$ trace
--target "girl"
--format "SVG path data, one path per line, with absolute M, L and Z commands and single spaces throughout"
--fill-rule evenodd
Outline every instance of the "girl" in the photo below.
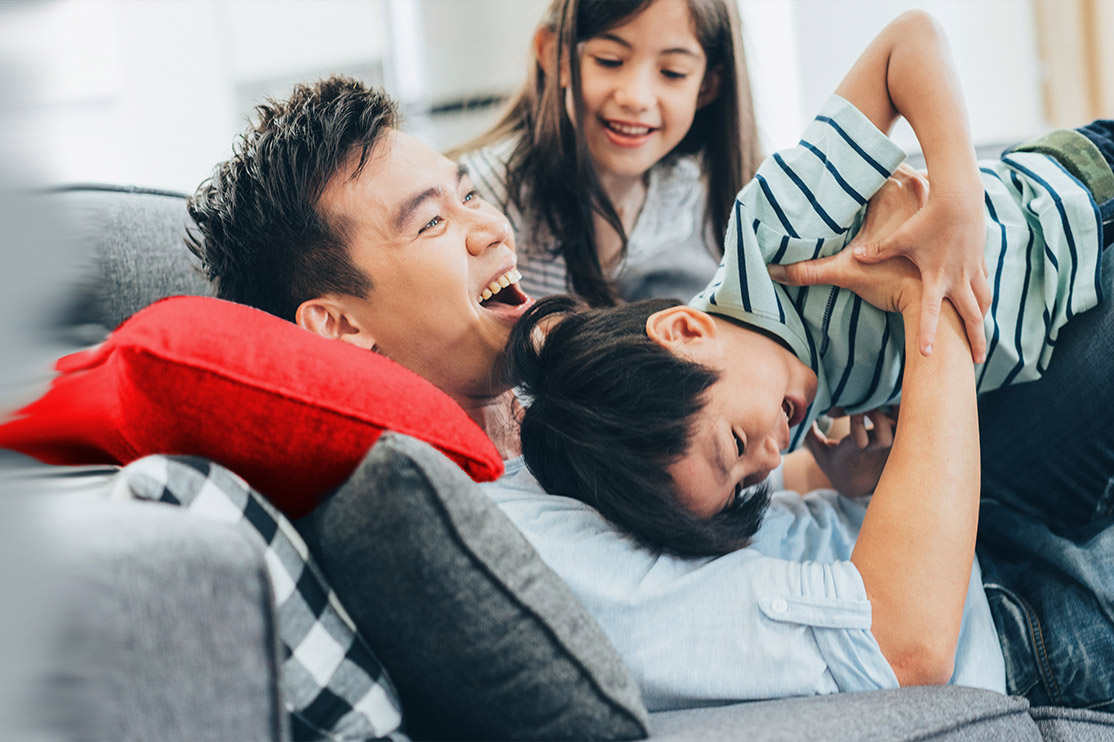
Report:
M 536 61 L 523 88 L 500 121 L 485 135 L 450 154 L 468 167 L 482 197 L 501 207 L 517 230 L 523 255 L 519 265 L 525 289 L 534 296 L 575 291 L 596 306 L 652 296 L 691 296 L 703 287 L 716 268 L 733 195 L 752 175 L 759 160 L 752 103 L 736 12 L 732 0 L 554 0 L 533 38 Z

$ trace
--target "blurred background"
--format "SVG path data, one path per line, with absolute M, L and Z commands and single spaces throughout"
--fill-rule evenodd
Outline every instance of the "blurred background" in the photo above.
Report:
M 218 160 L 224 159 L 253 105 L 266 95 L 283 96 L 293 83 L 339 71 L 385 87 L 404 104 L 410 130 L 441 149 L 458 144 L 491 123 L 502 100 L 521 84 L 528 63 L 528 42 L 548 0 L 55 0 L 7 4 L 1 41 L 16 99 L 9 161 L 38 183 L 97 181 L 192 191 Z M 1114 117 L 1114 45 L 1099 40 L 1114 38 L 1114 0 L 739 0 L 765 151 L 790 145 L 868 42 L 890 19 L 909 7 L 922 7 L 937 16 L 948 31 L 968 100 L 973 132 L 979 144 L 1011 143 L 1055 125 L 1078 125 L 1103 114 Z M 909 151 L 917 148 L 910 130 L 895 135 Z

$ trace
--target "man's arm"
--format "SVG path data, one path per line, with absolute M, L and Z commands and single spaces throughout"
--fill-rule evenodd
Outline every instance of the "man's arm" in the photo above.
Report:
M 951 675 L 974 553 L 980 477 L 978 427 L 974 375 L 962 322 L 951 304 L 943 304 L 935 351 L 930 357 L 917 353 L 920 297 L 902 312 L 908 334 L 901 414 L 889 459 L 869 506 L 851 560 L 861 573 L 873 612 L 872 632 L 902 685 L 946 683 Z
M 794 285 L 830 284 L 850 289 L 882 310 L 901 313 L 906 327 L 906 354 L 900 423 L 896 428 L 889 458 L 869 505 L 851 559 L 860 574 L 872 607 L 872 632 L 901 685 L 943 683 L 950 679 L 974 553 L 980 483 L 980 454 L 974 372 L 962 322 L 950 302 L 943 305 L 935 352 L 928 357 L 916 352 L 920 338 L 921 283 L 913 266 L 900 257 L 875 265 L 863 265 L 844 252 L 828 258 L 786 266 L 781 280 Z
M 961 88 L 944 33 L 932 17 L 921 11 L 908 11 L 889 24 L 863 53 L 836 91 L 868 117 L 881 131 L 888 132 L 900 114 L 909 121 L 922 147 L 932 184 L 926 207 L 903 227 L 882 241 L 856 241 L 856 258 L 872 262 L 903 254 L 918 265 L 924 283 L 923 310 L 920 321 L 921 351 L 930 353 L 942 299 L 946 296 L 961 312 L 976 361 L 981 361 L 987 347 L 982 319 L 991 302 L 984 255 L 983 194 Z

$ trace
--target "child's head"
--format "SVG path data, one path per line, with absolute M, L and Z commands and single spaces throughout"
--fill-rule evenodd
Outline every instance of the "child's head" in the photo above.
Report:
M 689 133 L 698 110 L 716 100 L 723 61 L 710 59 L 704 48 L 718 55 L 722 41 L 714 31 L 730 27 L 725 13 L 721 25 L 704 15 L 704 29 L 698 28 L 692 10 L 700 4 L 682 0 L 657 0 L 647 3 L 609 3 L 601 7 L 582 1 L 576 28 L 540 30 L 536 38 L 536 54 L 550 84 L 556 82 L 563 91 L 564 112 L 590 156 L 597 175 L 606 182 L 639 179 L 687 138 L 687 151 L 698 151 L 705 143 Z
M 733 0 L 554 0 L 535 36 L 535 89 L 539 119 L 553 119 L 570 125 L 601 175 L 640 176 L 677 147 L 684 152 L 709 152 L 749 176 L 758 161 L 743 163 L 744 155 L 757 154 L 752 109 L 740 28 Z
M 544 215 L 552 233 L 559 236 L 574 289 L 594 304 L 614 303 L 613 288 L 604 279 L 595 250 L 593 214 L 599 212 L 626 241 L 621 222 L 601 183 L 610 179 L 640 177 L 673 151 L 700 155 L 709 193 L 707 220 L 713 234 L 725 234 L 733 196 L 754 173 L 759 161 L 757 136 L 735 0 L 553 0 L 537 31 L 534 46 L 536 59 L 525 85 L 500 124 L 469 148 L 513 133 L 522 137 L 508 164 L 508 191 L 519 206 Z
M 760 343 L 777 344 L 763 335 L 736 327 L 755 341 L 743 340 L 742 347 L 756 350 L 755 366 L 742 381 L 726 365 L 701 363 L 697 358 L 713 358 L 700 349 L 692 354 L 678 345 L 687 343 L 677 335 L 701 331 L 684 328 L 688 317 L 697 323 L 712 317 L 667 300 L 650 300 L 606 308 L 591 309 L 569 297 L 550 297 L 539 302 L 515 327 L 507 351 L 511 379 L 531 398 L 522 418 L 521 439 L 526 462 L 546 491 L 581 499 L 646 542 L 678 553 L 698 555 L 724 553 L 744 546 L 757 529 L 770 495 L 765 487 L 738 494 L 764 477 L 780 458 L 776 446 L 770 451 L 767 437 L 787 446 L 781 391 L 792 373 L 782 373 L 781 355 Z M 729 459 L 727 473 L 706 491 L 692 489 L 708 485 L 698 466 L 709 450 Z M 737 397 L 730 426 L 718 412 L 727 392 Z M 767 436 L 769 406 L 781 418 L 774 435 Z M 740 382 L 754 388 L 754 395 L 737 394 Z M 754 469 L 748 482 L 745 467 Z

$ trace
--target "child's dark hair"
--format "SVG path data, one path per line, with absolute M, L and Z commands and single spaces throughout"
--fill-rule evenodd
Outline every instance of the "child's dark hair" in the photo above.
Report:
M 706 390 L 719 378 L 716 371 L 681 358 L 651 340 L 646 333 L 646 319 L 655 312 L 679 304 L 673 299 L 652 299 L 608 308 L 591 308 L 571 296 L 554 296 L 539 301 L 515 327 L 505 353 L 510 380 L 530 399 L 521 419 L 521 442 L 527 466 L 547 492 L 581 499 L 648 545 L 684 555 L 714 555 L 744 547 L 759 526 L 769 498 L 768 488 L 739 499 L 739 504 L 706 520 L 682 507 L 668 467 L 687 450 L 696 414 L 704 407 Z
M 594 305 L 616 304 L 615 288 L 602 272 L 596 247 L 593 213 L 598 213 L 620 234 L 624 256 L 628 240 L 617 213 L 596 176 L 587 145 L 567 115 L 564 92 L 555 76 L 548 76 L 536 60 L 530 67 L 526 84 L 490 131 L 449 154 L 451 158 L 515 135 L 520 138 L 507 164 L 507 190 L 510 201 L 522 211 L 543 214 L 550 232 L 559 238 L 558 252 L 565 258 L 573 290 Z M 757 131 L 739 23 L 733 0 L 687 0 L 697 35 L 706 55 L 708 71 L 717 69 L 720 79 L 718 96 L 697 112 L 690 130 L 674 151 L 700 155 L 708 194 L 706 220 L 714 235 L 725 235 L 734 196 L 753 175 L 760 161 Z M 581 43 L 619 25 L 646 8 L 654 0 L 553 0 L 541 24 L 557 37 L 557 68 L 568 62 L 577 116 L 583 115 L 577 47 Z

